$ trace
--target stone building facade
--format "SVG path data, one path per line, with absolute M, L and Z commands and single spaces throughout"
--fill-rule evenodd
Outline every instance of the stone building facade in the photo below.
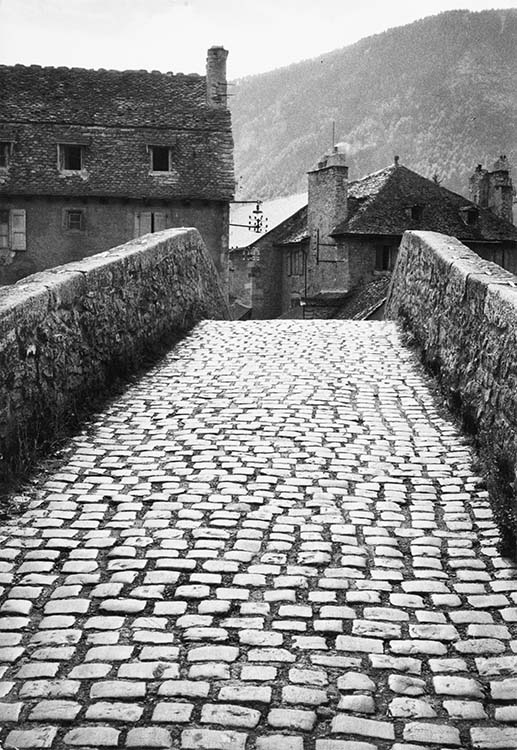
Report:
M 249 259 L 248 274 L 251 278 L 252 318 L 297 317 L 345 317 L 348 305 L 357 315 L 357 300 L 364 297 L 366 310 L 376 307 L 373 290 L 385 296 L 386 284 L 379 283 L 379 279 L 390 274 L 394 266 L 403 232 L 410 229 L 433 231 L 456 237 L 482 257 L 517 274 L 517 229 L 508 219 L 508 214 L 494 209 L 506 206 L 507 199 L 469 201 L 400 164 L 397 156 L 393 165 L 355 181 L 349 181 L 345 155 L 336 148 L 321 159 L 308 176 L 308 205 L 255 243 L 253 257 Z M 505 179 L 511 185 L 509 170 L 506 176 L 498 169 L 491 182 L 498 187 Z M 509 190 L 505 188 L 500 194 L 506 196 Z
M 234 194 L 233 145 L 226 91 L 226 50 L 216 46 L 208 51 L 206 76 L 140 71 L 89 70 L 30 66 L 0 66 L 0 88 L 3 96 L 0 111 L 0 283 L 10 283 L 32 273 L 100 252 L 138 236 L 170 227 L 190 226 L 199 229 L 226 287 L 227 281 L 229 204 Z

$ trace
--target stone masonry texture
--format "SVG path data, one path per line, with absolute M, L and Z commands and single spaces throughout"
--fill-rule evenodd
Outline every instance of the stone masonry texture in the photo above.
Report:
M 34 480 L 27 509 L 0 530 L 0 747 L 5 748 L 170 748 L 176 750 L 489 750 L 517 748 L 517 569 L 497 552 L 498 535 L 485 492 L 472 468 L 470 445 L 436 400 L 432 384 L 393 323 L 337 321 L 204 322 L 195 327 L 159 364 L 96 416 L 63 448 L 53 469 Z
M 197 231 L 182 229 L 153 234 L 83 260 L 34 275 L 15 285 L 0 289 L 0 455 L 26 448 L 37 438 L 55 434 L 61 421 L 88 395 L 102 389 L 113 377 L 138 365 L 144 352 L 152 350 L 163 340 L 183 334 L 202 318 L 228 318 L 228 311 L 213 263 Z
M 206 78 L 201 76 L 141 71 L 91 70 L 17 65 L 0 67 L 0 87 L 3 95 L 0 116 L 0 136 L 14 143 L 10 168 L 0 180 L 0 194 L 31 195 L 117 196 L 127 198 L 163 198 L 180 197 L 231 200 L 234 192 L 233 149 L 230 114 L 227 109 L 208 106 L 206 100 Z M 61 176 L 56 168 L 58 143 L 83 143 L 84 168 L 81 175 Z M 148 145 L 162 145 L 172 149 L 173 169 L 157 177 L 149 173 Z
M 494 479 L 494 493 L 500 494 L 494 509 L 503 530 L 514 530 L 512 544 L 517 544 L 517 507 L 515 501 L 517 438 L 517 381 L 515 363 L 515 353 L 517 346 L 517 277 L 490 262 L 485 261 L 454 238 L 430 232 L 406 232 L 402 241 L 387 304 L 386 316 L 401 322 L 413 335 L 420 347 L 425 360 L 438 375 L 447 398 L 461 413 L 473 431 Z M 500 493 L 505 484 L 508 492 Z

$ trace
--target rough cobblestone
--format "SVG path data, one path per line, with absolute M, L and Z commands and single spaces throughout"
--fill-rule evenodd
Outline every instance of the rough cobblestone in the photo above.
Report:
M 38 478 L 26 512 L 3 525 L 0 536 L 0 748 L 122 747 L 194 750 L 426 750 L 458 747 L 517 750 L 517 568 L 497 554 L 497 532 L 483 487 L 472 469 L 470 446 L 435 399 L 432 384 L 391 323 L 254 321 L 245 323 L 202 323 L 169 353 L 164 360 L 87 424 L 62 451 L 59 468 Z

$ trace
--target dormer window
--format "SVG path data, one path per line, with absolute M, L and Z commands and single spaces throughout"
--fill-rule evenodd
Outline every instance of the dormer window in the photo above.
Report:
M 72 172 L 77 172 L 83 170 L 83 146 L 79 144 L 58 144 L 59 168 L 61 171 Z
M 149 146 L 150 156 L 150 167 L 152 172 L 171 172 L 171 148 L 166 146 L 155 146 Z
M 479 217 L 479 212 L 477 208 L 473 206 L 466 206 L 468 207 L 461 208 L 460 211 L 461 216 L 464 223 L 470 226 L 477 225 Z
M 409 208 L 407 212 L 412 222 L 418 223 L 422 220 L 423 216 L 423 206 L 416 204 Z

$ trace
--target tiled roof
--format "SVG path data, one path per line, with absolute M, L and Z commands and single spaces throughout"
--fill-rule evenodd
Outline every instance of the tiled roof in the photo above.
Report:
M 255 247 L 259 247 L 263 246 L 264 242 L 271 242 L 275 245 L 283 245 L 292 242 L 291 237 L 299 234 L 303 234 L 307 236 L 307 205 L 304 205 L 283 221 L 262 235 L 256 236 L 255 240 L 245 247 L 230 248 L 230 253 L 242 253 L 249 252 Z
M 332 317 L 342 319 L 364 319 L 372 309 L 383 301 L 386 297 L 390 281 L 390 277 L 383 275 L 361 284 L 354 288 L 338 311 Z
M 376 234 L 399 235 L 408 229 L 423 229 L 454 236 L 461 240 L 482 241 L 517 240 L 517 228 L 497 216 L 487 209 L 481 209 L 464 197 L 448 190 L 405 167 L 394 165 L 349 184 L 348 218 L 333 230 L 333 236 L 344 234 Z M 468 225 L 463 217 L 468 209 L 478 210 L 478 221 Z M 411 219 L 412 206 L 421 206 L 421 218 L 417 221 Z
M 405 167 L 393 165 L 348 184 L 348 218 L 333 230 L 333 237 L 342 234 L 379 235 L 400 235 L 408 229 L 420 229 L 439 232 L 467 241 L 499 241 L 506 240 L 517 241 L 517 227 L 501 219 L 487 209 L 481 209 L 466 198 L 448 190 Z M 281 241 L 285 244 L 296 243 L 308 237 L 306 214 L 305 224 L 292 231 Z M 478 221 L 474 224 L 467 224 L 463 218 L 467 209 L 478 210 Z M 422 206 L 422 217 L 418 222 L 411 219 L 411 206 Z
M 307 226 L 307 205 L 303 205 L 292 217 L 288 225 L 286 225 L 285 232 L 279 234 L 276 239 L 276 244 L 292 244 L 300 242 L 308 237 Z
M 388 276 L 383 275 L 366 282 L 361 283 L 350 292 L 321 293 L 306 300 L 306 306 L 292 308 L 279 317 L 283 319 L 298 319 L 302 318 L 311 319 L 351 319 L 360 320 L 367 319 L 370 314 L 385 301 L 390 280 Z
M 0 141 L 4 136 L 14 143 L 9 174 L 0 181 L 0 193 L 90 196 L 94 195 L 145 198 L 195 198 L 228 201 L 234 194 L 233 149 L 230 114 L 227 109 L 206 105 L 206 79 L 202 76 L 140 71 L 90 70 L 17 65 L 0 67 Z M 84 143 L 84 174 L 72 175 L 59 174 L 56 149 L 59 142 Z M 169 146 L 172 150 L 172 170 L 150 175 L 149 145 Z
M 205 78 L 201 76 L 131 70 L 125 71 L 15 65 L 11 66 L 0 66 L 0 119 L 21 122 L 37 122 L 74 123 L 84 125 L 162 126 L 173 127 L 170 119 L 173 114 L 191 109 L 199 109 L 205 102 L 206 93 Z

